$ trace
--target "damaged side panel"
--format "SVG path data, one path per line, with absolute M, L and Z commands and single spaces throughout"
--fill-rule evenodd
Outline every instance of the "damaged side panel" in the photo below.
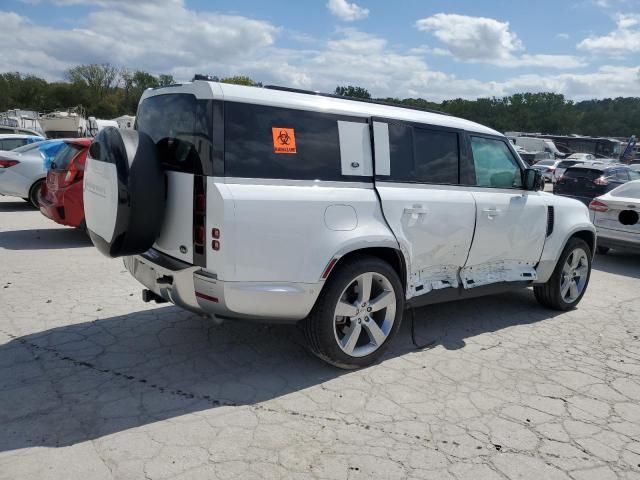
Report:
M 409 285 L 408 297 L 418 296 L 435 290 L 439 290 L 445 288 L 457 288 L 460 284 L 458 275 L 459 267 L 454 265 L 447 265 L 443 266 L 435 266 L 423 269 L 418 272 L 411 274 Z
M 465 267 L 461 269 L 460 274 L 462 284 L 465 289 L 473 288 L 499 282 L 529 281 L 533 281 L 537 279 L 537 274 L 534 263 L 510 260 L 504 260 L 478 265 Z

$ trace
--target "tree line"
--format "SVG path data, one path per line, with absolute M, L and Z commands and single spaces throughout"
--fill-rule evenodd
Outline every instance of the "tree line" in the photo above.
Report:
M 341 96 L 375 100 L 393 104 L 437 110 L 484 124 L 500 131 L 520 131 L 556 134 L 576 134 L 598 136 L 627 136 L 640 134 L 640 97 L 623 97 L 575 102 L 555 93 L 520 93 L 503 97 L 480 98 L 476 100 L 454 99 L 438 103 L 419 98 L 373 98 L 366 88 L 355 86 L 338 86 L 333 93 Z M 82 105 L 89 115 L 109 119 L 125 114 L 134 115 L 140 97 L 145 89 L 169 85 L 175 83 L 173 76 L 166 74 L 154 75 L 144 71 L 121 68 L 108 64 L 78 65 L 68 70 L 63 81 L 49 82 L 34 75 L 10 72 L 0 74 L 0 111 L 17 108 L 44 112 Z M 254 86 L 263 85 L 247 76 L 212 77 L 220 82 Z

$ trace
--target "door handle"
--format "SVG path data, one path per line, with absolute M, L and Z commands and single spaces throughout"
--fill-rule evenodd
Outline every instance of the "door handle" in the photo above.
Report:
M 502 210 L 496 208 L 496 207 L 493 207 L 489 208 L 483 209 L 483 213 L 487 214 L 488 217 L 492 217 L 500 215 L 502 212 Z
M 428 209 L 421 206 L 417 206 L 411 207 L 405 207 L 404 209 L 404 213 L 413 214 L 426 214 L 428 213 Z

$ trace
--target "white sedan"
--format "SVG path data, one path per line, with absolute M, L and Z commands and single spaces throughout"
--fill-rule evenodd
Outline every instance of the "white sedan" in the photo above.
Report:
M 48 140 L 23 146 L 11 151 L 0 151 L 0 195 L 20 197 L 38 207 L 38 195 L 43 182 L 46 177 L 48 164 L 58 150 L 65 144 L 62 139 Z
M 589 206 L 592 221 L 597 229 L 597 253 L 606 254 L 610 248 L 631 250 L 640 253 L 640 180 L 628 182 L 593 200 Z

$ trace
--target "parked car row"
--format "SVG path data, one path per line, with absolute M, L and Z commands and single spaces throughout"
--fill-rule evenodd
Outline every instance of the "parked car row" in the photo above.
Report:
M 84 216 L 82 182 L 87 153 L 92 140 L 91 138 L 62 139 L 44 140 L 22 146 L 9 151 L 0 151 L 0 194 L 19 197 L 31 203 L 34 207 L 39 208 L 44 215 L 61 224 L 80 228 L 84 228 Z

